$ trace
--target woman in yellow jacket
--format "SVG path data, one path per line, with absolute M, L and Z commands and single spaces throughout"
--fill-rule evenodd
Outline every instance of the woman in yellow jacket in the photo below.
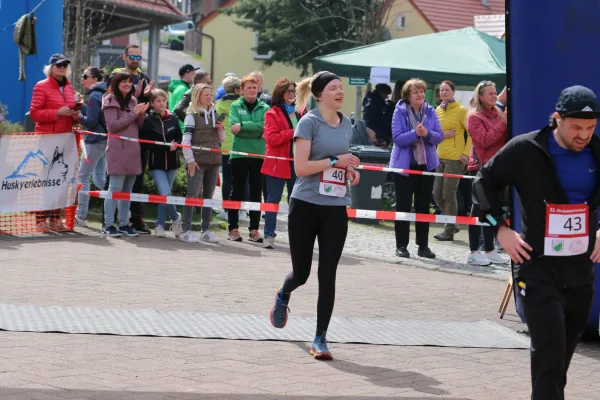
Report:
M 440 96 L 442 103 L 437 107 L 436 111 L 442 127 L 444 138 L 437 150 L 440 163 L 435 172 L 453 174 L 462 174 L 468 162 L 472 144 L 470 136 L 465 139 L 467 109 L 454 99 L 455 93 L 455 85 L 449 81 L 443 81 L 440 86 Z M 459 178 L 435 177 L 434 186 L 434 198 L 437 204 L 445 215 L 456 216 L 458 211 L 457 190 L 459 183 Z M 438 241 L 452 241 L 455 234 L 458 230 L 456 224 L 446 224 L 444 230 L 434 236 Z

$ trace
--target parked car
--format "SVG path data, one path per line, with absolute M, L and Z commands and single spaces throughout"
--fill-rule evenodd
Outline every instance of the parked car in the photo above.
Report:
M 192 21 L 188 21 L 179 23 L 166 26 L 161 30 L 160 37 L 160 44 L 168 46 L 172 50 L 183 50 L 184 45 L 185 33 L 189 30 L 194 29 L 194 25 Z

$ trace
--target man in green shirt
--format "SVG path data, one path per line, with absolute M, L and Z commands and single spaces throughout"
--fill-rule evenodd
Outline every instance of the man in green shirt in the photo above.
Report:
M 195 73 L 199 68 L 195 68 L 191 64 L 187 64 L 182 66 L 179 70 L 180 80 L 175 79 L 170 82 L 168 90 L 169 94 L 168 104 L 169 110 L 172 114 L 178 102 L 182 99 L 184 93 L 190 89 L 194 81 L 194 77 Z M 183 123 L 179 125 L 183 127 Z

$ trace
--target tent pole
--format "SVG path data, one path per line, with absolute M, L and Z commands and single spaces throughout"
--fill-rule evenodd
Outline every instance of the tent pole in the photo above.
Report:
M 355 114 L 354 119 L 358 120 L 362 119 L 361 111 L 362 105 L 362 100 L 363 96 L 362 91 L 362 86 L 356 86 L 356 97 L 355 110 Z

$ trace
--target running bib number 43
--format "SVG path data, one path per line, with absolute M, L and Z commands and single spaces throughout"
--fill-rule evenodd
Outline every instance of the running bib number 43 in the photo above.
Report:
M 568 205 L 556 204 L 547 204 L 546 209 L 546 219 L 545 242 L 544 255 L 549 256 L 570 256 L 579 255 L 587 252 L 589 244 L 588 224 L 589 212 L 589 207 L 585 204 L 572 204 Z
M 335 197 L 344 197 L 347 191 L 346 180 L 346 169 L 331 167 L 326 169 L 322 172 L 321 177 L 319 188 L 319 193 L 323 195 Z

